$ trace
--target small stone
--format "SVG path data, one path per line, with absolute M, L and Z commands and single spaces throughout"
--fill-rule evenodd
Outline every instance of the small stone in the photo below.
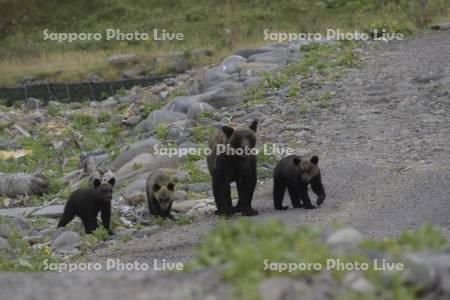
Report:
M 5 239 L 2 237 L 0 237 L 0 249 L 5 249 L 9 247 L 9 242 Z
M 343 282 L 348 288 L 356 292 L 366 294 L 370 294 L 374 292 L 375 290 L 372 284 L 364 277 L 358 272 L 351 272 L 347 274 L 346 275 Z
M 169 93 L 167 90 L 164 90 L 160 92 L 159 95 L 162 99 L 166 99 L 168 97 Z
M 182 213 L 186 213 L 190 210 L 196 205 L 196 201 L 189 200 L 187 201 L 177 201 L 172 204 L 172 210 L 176 212 Z
M 147 237 L 152 235 L 160 231 L 160 226 L 156 225 L 151 225 L 153 226 L 146 227 L 138 231 L 133 235 L 138 238 Z
M 39 100 L 35 98 L 28 98 L 27 102 L 26 103 L 26 108 L 30 110 L 34 110 L 39 108 L 41 105 Z
M 120 103 L 112 97 L 110 97 L 106 100 L 101 102 L 100 105 L 103 108 L 112 108 L 118 105 Z
M 8 224 L 2 223 L 4 224 L 0 224 L 0 237 L 8 239 L 11 233 L 11 228 Z
M 351 228 L 347 228 L 336 231 L 329 236 L 328 237 L 326 241 L 330 246 L 336 246 L 338 247 L 342 245 L 356 246 L 357 245 L 362 241 L 363 237 L 361 233 L 355 229 Z
M 135 206 L 141 205 L 141 204 L 145 203 L 146 197 L 145 193 L 142 192 L 137 190 L 133 190 L 135 191 L 132 191 L 123 195 L 126 200 L 128 204 Z

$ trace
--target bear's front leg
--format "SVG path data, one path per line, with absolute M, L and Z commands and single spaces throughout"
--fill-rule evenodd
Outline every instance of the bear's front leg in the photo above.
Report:
M 303 207 L 306 209 L 314 209 L 317 207 L 313 205 L 310 199 L 308 194 L 307 185 L 305 184 L 299 184 L 298 187 L 299 195 L 303 203 Z
M 247 216 L 251 216 L 258 215 L 258 211 L 254 210 L 251 205 L 252 200 L 255 188 L 256 188 L 257 180 L 256 174 L 251 174 L 241 179 L 241 183 L 237 186 L 238 190 L 239 198 L 238 207 L 239 203 L 242 211 L 242 215 Z
M 83 223 L 85 228 L 85 232 L 86 234 L 90 234 L 97 229 L 97 214 L 95 211 L 91 210 L 89 210 L 86 217 L 83 221 Z
M 293 208 L 302 208 L 304 207 L 301 201 L 300 200 L 300 193 L 301 195 L 300 189 L 296 183 L 292 182 L 291 181 L 288 185 L 288 191 L 291 201 Z
M 111 229 L 110 228 L 111 210 L 111 209 L 110 205 L 109 205 L 101 209 L 101 216 L 103 227 L 107 230 L 109 235 L 113 235 L 113 233 Z
M 213 193 L 217 209 L 215 213 L 217 215 L 225 215 L 230 216 L 233 214 L 233 210 L 231 198 L 230 181 L 222 176 L 217 175 L 219 174 L 214 174 L 213 179 Z

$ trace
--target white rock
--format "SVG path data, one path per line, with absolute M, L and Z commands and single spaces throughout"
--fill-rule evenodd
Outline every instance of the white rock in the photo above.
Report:
M 363 275 L 358 272 L 351 272 L 347 274 L 346 275 L 343 281 L 344 285 L 356 292 L 367 294 L 373 293 L 375 290 L 373 286 Z
M 331 246 L 348 245 L 355 246 L 361 242 L 363 238 L 362 234 L 358 231 L 356 229 L 350 228 L 346 228 L 337 231 L 333 233 L 327 238 L 326 242 Z

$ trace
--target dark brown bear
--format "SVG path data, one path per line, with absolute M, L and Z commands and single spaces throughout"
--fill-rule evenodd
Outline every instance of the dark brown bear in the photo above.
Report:
M 284 158 L 278 162 L 274 170 L 274 177 L 273 196 L 275 209 L 280 210 L 285 210 L 289 207 L 281 205 L 283 200 L 286 187 L 287 187 L 293 208 L 298 208 L 313 209 L 317 207 L 312 204 L 308 194 L 307 187 L 309 183 L 313 192 L 318 196 L 317 201 L 317 205 L 321 206 L 326 196 L 322 182 L 320 170 L 318 166 L 319 158 L 315 155 L 309 160 L 296 155 L 292 155 Z
M 116 179 L 112 178 L 107 182 L 102 183 L 100 179 L 97 178 L 93 180 L 93 187 L 84 189 L 79 189 L 73 192 L 66 203 L 63 214 L 58 224 L 58 227 L 65 227 L 76 215 L 82 220 L 86 233 L 89 234 L 97 229 L 97 216 L 100 211 L 101 217 L 104 228 L 108 230 L 109 234 L 113 234 L 110 228 L 112 192 Z
M 230 215 L 239 212 L 246 216 L 258 215 L 258 212 L 252 208 L 251 203 L 256 185 L 257 181 L 257 159 L 254 153 L 256 142 L 256 134 L 258 121 L 254 120 L 248 128 L 233 128 L 229 126 L 223 126 L 222 129 L 210 137 L 209 142 L 209 146 L 212 152 L 207 158 L 208 169 L 212 177 L 212 182 L 213 192 L 217 209 L 216 215 Z M 233 208 L 232 203 L 230 185 L 233 181 L 236 182 L 239 200 L 237 206 Z

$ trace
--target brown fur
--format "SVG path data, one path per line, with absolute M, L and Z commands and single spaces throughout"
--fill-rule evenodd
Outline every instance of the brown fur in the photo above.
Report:
M 233 128 L 229 126 L 225 126 L 219 131 L 210 136 L 208 143 L 212 153 L 207 157 L 207 165 L 212 178 L 212 182 L 213 192 L 217 209 L 216 215 L 230 215 L 239 211 L 244 215 L 249 216 L 256 215 L 258 212 L 251 207 L 251 203 L 257 180 L 257 170 L 256 166 L 257 160 L 256 156 L 251 150 L 255 148 L 256 142 L 256 133 L 258 121 L 254 120 L 249 127 Z M 236 182 L 238 192 L 239 200 L 236 207 L 232 206 L 230 186 L 231 182 Z M 224 146 L 233 153 L 218 151 L 218 145 Z
M 160 216 L 166 218 L 173 218 L 171 214 L 171 207 L 175 197 L 174 188 L 175 186 L 170 176 L 163 169 L 158 169 L 151 173 L 148 178 L 146 186 L 147 198 L 149 210 L 151 215 L 155 215 Z

